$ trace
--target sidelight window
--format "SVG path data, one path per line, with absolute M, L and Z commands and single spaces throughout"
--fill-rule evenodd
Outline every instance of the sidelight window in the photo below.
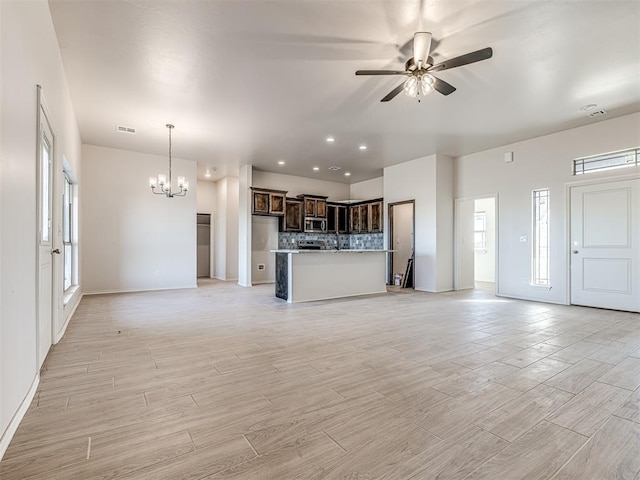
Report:
M 64 291 L 68 291 L 72 286 L 77 284 L 77 244 L 76 240 L 77 222 L 77 209 L 75 203 L 76 186 L 72 181 L 70 173 L 65 170 L 64 175 L 62 222 L 63 258 L 64 260 L 63 279 Z
M 550 285 L 550 267 L 549 244 L 550 240 L 549 231 L 549 189 L 533 190 L 533 263 L 532 267 L 533 275 L 532 283 L 535 285 L 546 286 Z

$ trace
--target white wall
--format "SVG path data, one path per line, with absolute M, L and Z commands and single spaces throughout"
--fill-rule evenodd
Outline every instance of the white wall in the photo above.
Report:
M 474 280 L 484 282 L 495 282 L 495 200 L 494 198 L 476 199 L 474 205 L 475 212 L 484 212 L 486 220 L 485 226 L 486 230 L 485 240 L 486 244 L 486 249 L 482 251 L 475 250 L 474 255 Z
M 252 216 L 251 211 L 252 203 L 251 192 L 250 188 L 252 184 L 252 165 L 244 165 L 239 169 L 238 202 L 238 256 L 237 260 L 238 270 L 238 284 L 242 286 L 252 286 L 252 264 L 251 260 L 252 248 Z
M 350 184 L 350 199 L 355 200 L 369 200 L 383 197 L 384 193 L 384 180 L 382 176 L 376 178 L 356 183 Z
M 253 170 L 252 186 L 257 187 L 274 189 L 287 191 L 287 197 L 294 197 L 300 194 L 312 194 L 328 196 L 328 199 L 333 201 L 346 200 L 350 198 L 350 188 L 348 184 L 319 180 L 311 178 L 301 177 L 276 173 L 264 172 Z
M 452 195 L 453 175 L 452 159 L 439 155 L 432 155 L 384 168 L 384 192 L 385 212 L 388 212 L 388 204 L 409 200 L 415 200 L 415 289 L 433 292 L 451 290 L 453 287 L 453 199 Z M 388 219 L 385 219 L 385 231 L 388 231 Z M 388 236 L 385 236 L 385 245 L 388 245 Z
M 277 249 L 278 245 L 278 223 L 279 219 L 275 217 L 253 215 L 252 220 L 252 240 L 251 242 L 252 250 L 251 254 L 252 272 L 251 276 L 253 284 L 267 283 L 271 283 L 275 282 L 275 254 L 271 253 L 271 249 Z M 265 264 L 265 270 L 258 270 L 258 264 Z
M 216 210 L 216 201 L 217 197 L 216 188 L 216 183 L 211 181 L 206 181 L 198 180 L 196 184 L 196 191 L 197 213 L 210 214 L 215 214 Z
M 238 276 L 238 221 L 239 181 L 238 177 L 226 177 L 216 182 L 216 191 L 217 195 L 216 204 L 217 214 L 215 218 L 215 277 L 221 280 L 237 280 Z
M 83 241 L 83 273 L 85 293 L 130 291 L 196 287 L 196 192 L 191 191 L 184 197 L 168 198 L 162 195 L 153 195 L 148 185 L 148 178 L 168 170 L 168 159 L 164 156 L 151 155 L 91 145 L 83 145 L 83 176 L 84 194 L 82 203 L 83 219 L 82 227 Z M 196 179 L 196 162 L 173 158 L 174 179 L 179 175 Z
M 632 173 L 633 169 L 621 170 L 575 177 L 571 175 L 572 160 L 576 158 L 640 146 L 640 112 L 573 129 L 461 157 L 456 159 L 455 198 L 478 197 L 498 192 L 499 196 L 498 212 L 499 236 L 499 265 L 497 294 L 507 296 L 568 304 L 568 267 L 567 212 L 566 183 Z M 531 252 L 532 206 L 531 191 L 540 188 L 550 188 L 550 219 L 551 289 L 531 286 Z M 503 163 L 504 152 L 513 151 L 514 163 Z M 521 243 L 519 236 L 527 236 L 527 243 Z
M 79 176 L 81 155 L 80 138 L 48 5 L 45 0 L 34 0 L 26 2 L 0 2 L 0 280 L 0 458 L 8 444 L 20 418 L 30 399 L 23 403 L 38 374 L 36 367 L 36 247 L 36 144 L 37 84 L 41 85 L 55 131 L 56 140 L 54 181 L 59 192 L 62 184 L 62 155 L 66 156 L 75 173 Z M 54 202 L 54 247 L 62 248 L 58 228 L 61 216 L 61 202 Z M 54 326 L 54 333 L 61 331 L 66 317 L 80 298 L 76 295 L 65 314 L 58 317 L 58 324 Z M 56 273 L 60 271 L 60 265 L 54 265 Z

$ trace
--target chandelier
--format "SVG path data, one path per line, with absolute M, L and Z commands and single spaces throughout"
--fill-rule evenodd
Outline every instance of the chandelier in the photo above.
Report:
M 169 198 L 172 198 L 178 196 L 185 196 L 189 188 L 189 182 L 185 180 L 185 176 L 178 176 L 178 186 L 180 190 L 178 192 L 174 193 L 172 189 L 172 168 L 171 145 L 171 131 L 175 126 L 171 124 L 166 124 L 166 126 L 169 130 L 169 175 L 160 174 L 156 177 L 150 177 L 149 184 L 153 194 L 164 195 Z M 161 191 L 156 191 L 157 187 Z

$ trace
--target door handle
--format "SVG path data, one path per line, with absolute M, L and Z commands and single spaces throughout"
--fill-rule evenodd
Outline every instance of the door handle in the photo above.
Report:
M 573 254 L 577 254 L 580 252 L 577 250 L 573 250 L 572 254 L 573 252 Z
M 57 249 L 52 250 L 52 253 L 55 254 L 61 254 L 61 253 L 60 249 L 56 248 Z

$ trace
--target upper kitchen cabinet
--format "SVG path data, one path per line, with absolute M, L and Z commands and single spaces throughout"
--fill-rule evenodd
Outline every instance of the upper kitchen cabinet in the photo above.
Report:
M 350 215 L 350 229 L 349 229 L 351 233 L 361 233 L 360 208 L 358 205 L 352 205 L 349 207 Z
M 252 193 L 252 214 L 261 215 L 284 216 L 285 212 L 286 191 L 277 190 L 253 187 L 251 187 Z
M 347 233 L 349 229 L 349 223 L 348 206 L 346 205 L 327 202 L 327 229 L 328 233 Z
M 285 205 L 285 211 L 284 222 L 282 226 L 282 231 L 287 232 L 303 232 L 302 213 L 303 202 L 301 200 L 293 198 L 286 198 Z
M 302 194 L 304 195 L 298 195 L 298 198 L 302 199 L 304 203 L 304 216 L 308 218 L 327 218 L 327 207 L 326 196 L 312 195 Z
M 369 201 L 351 205 L 349 208 L 351 222 L 350 223 L 350 233 L 380 233 L 383 231 L 382 224 L 382 216 L 383 204 L 382 199 L 377 199 L 373 201 Z
M 375 201 L 369 204 L 369 232 L 373 233 L 377 233 L 382 232 L 382 221 L 383 201 Z

